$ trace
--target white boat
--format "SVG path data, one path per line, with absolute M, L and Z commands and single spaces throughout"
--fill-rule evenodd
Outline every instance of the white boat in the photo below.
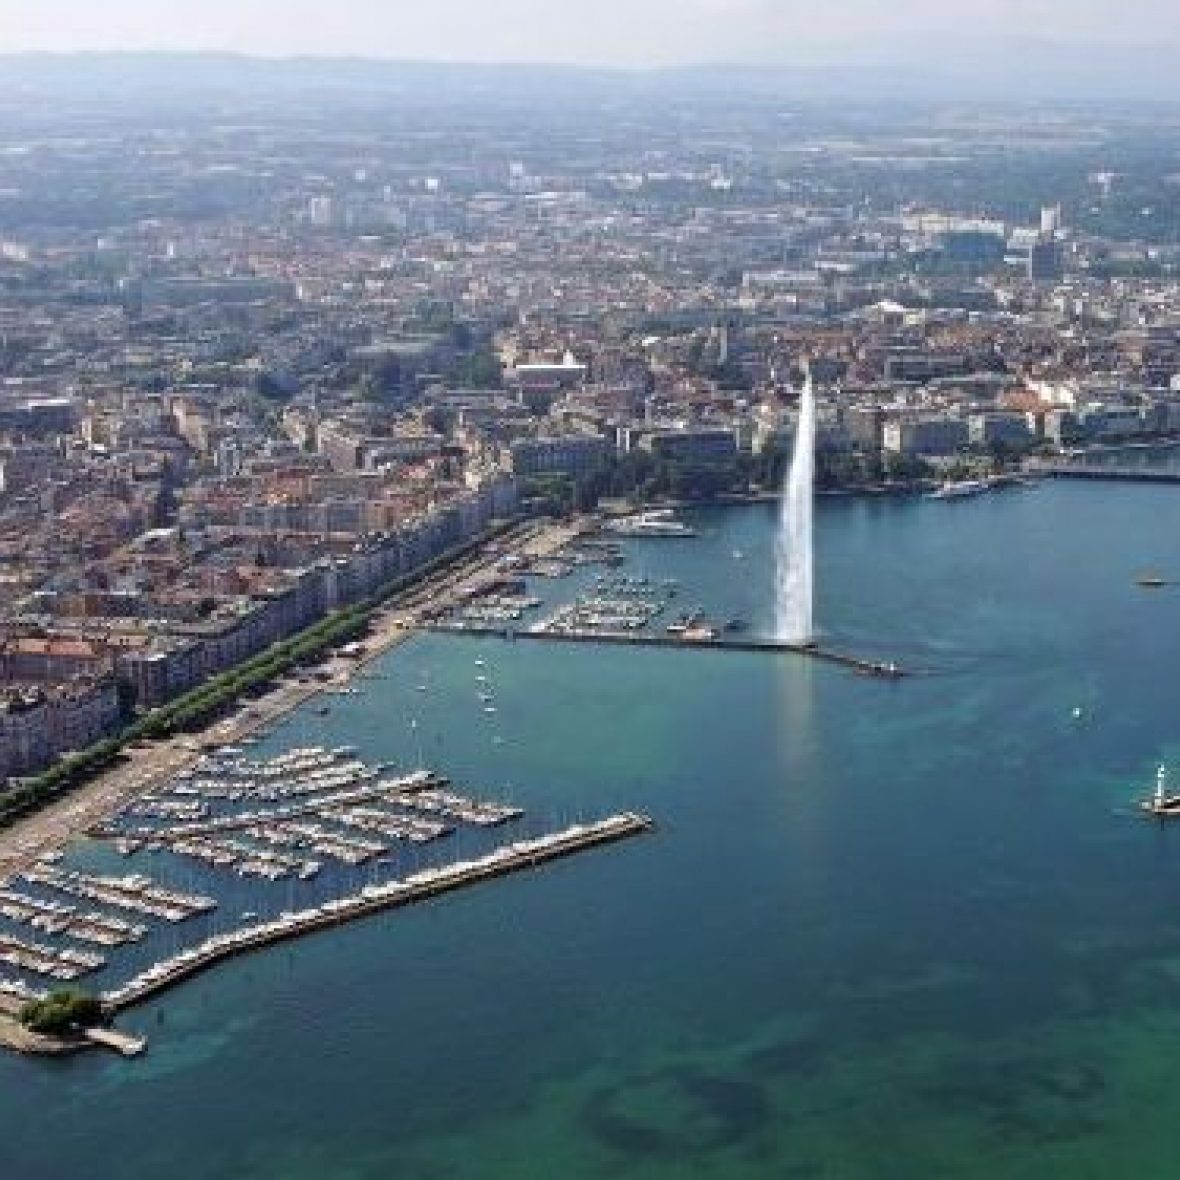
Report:
M 691 538 L 697 535 L 694 529 L 675 518 L 671 510 L 651 510 L 613 521 L 606 526 L 608 530 L 618 535 L 639 537 Z
M 971 497 L 981 494 L 991 489 L 988 482 L 984 480 L 961 480 L 944 482 L 937 490 L 927 494 L 926 498 L 934 500 L 947 500 Z

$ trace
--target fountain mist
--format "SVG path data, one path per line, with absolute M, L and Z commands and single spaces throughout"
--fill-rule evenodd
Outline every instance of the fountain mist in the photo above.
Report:
M 780 526 L 776 546 L 776 637 L 783 642 L 807 643 L 813 640 L 813 546 L 815 399 L 812 381 L 809 374 L 802 393 L 792 461 L 783 490 L 780 512 Z

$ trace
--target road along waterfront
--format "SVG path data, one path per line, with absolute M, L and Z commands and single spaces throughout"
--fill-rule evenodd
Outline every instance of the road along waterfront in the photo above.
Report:
M 516 526 L 511 532 L 440 571 L 429 574 L 397 594 L 375 612 L 365 644 L 366 656 L 358 662 L 330 655 L 317 666 L 321 677 L 302 680 L 287 677 L 264 695 L 240 706 L 230 719 L 211 722 L 204 730 L 126 748 L 121 762 L 45 808 L 0 831 L 0 876 L 10 875 L 106 820 L 129 801 L 191 766 L 200 755 L 201 747 L 214 743 L 232 743 L 272 727 L 285 716 L 333 686 L 343 684 L 359 668 L 387 653 L 415 632 L 423 609 L 445 603 L 453 596 L 489 574 L 501 557 L 501 545 L 514 545 L 530 557 L 548 556 L 593 523 L 581 518 L 573 522 L 528 521 Z

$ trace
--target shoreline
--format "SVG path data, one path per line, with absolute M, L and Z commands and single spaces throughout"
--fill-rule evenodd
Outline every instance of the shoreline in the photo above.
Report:
M 379 885 L 368 885 L 355 895 L 210 938 L 206 942 L 148 969 L 114 992 L 99 996 L 109 1018 L 161 997 L 171 989 L 234 958 L 386 912 L 419 904 L 452 893 L 656 830 L 652 818 L 635 812 L 625 812 L 499 847 L 474 860 L 459 861 Z M 30 1056 L 63 1057 L 101 1046 L 131 1058 L 147 1049 L 146 1039 L 109 1027 L 82 1030 L 79 1036 L 64 1037 L 48 1036 L 27 1030 L 19 1020 L 20 1000 L 0 994 L 0 1047 Z
M 312 681 L 283 679 L 261 697 L 240 700 L 230 716 L 217 719 L 196 731 L 124 747 L 121 762 L 72 790 L 48 806 L 0 831 L 0 879 L 21 871 L 42 857 L 88 834 L 132 800 L 196 763 L 207 745 L 228 745 L 275 725 L 313 699 L 346 684 L 357 673 L 422 631 L 420 614 L 491 571 L 490 567 L 501 557 L 500 544 L 532 556 L 546 556 L 593 526 L 594 516 L 580 516 L 569 522 L 527 518 L 477 539 L 473 547 L 395 592 L 373 612 L 361 659 L 330 653 L 305 670 L 313 674 Z
M 94 1043 L 81 1038 L 73 1039 L 49 1037 L 30 1031 L 19 1021 L 20 1002 L 7 995 L 0 995 L 0 1048 L 7 1049 L 27 1056 L 60 1057 L 70 1056 L 94 1047 Z

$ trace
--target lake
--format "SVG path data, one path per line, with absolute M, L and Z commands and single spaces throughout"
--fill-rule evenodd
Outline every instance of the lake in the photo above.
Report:
M 1180 1049 L 1180 833 L 1134 815 L 1161 761 L 1180 769 L 1180 589 L 1137 587 L 1142 572 L 1180 576 L 1180 494 L 1170 487 L 1057 483 L 952 502 L 822 499 L 817 512 L 817 621 L 832 645 L 914 671 L 902 682 L 877 681 L 786 654 L 624 649 L 425 634 L 386 656 L 356 696 L 334 697 L 327 716 L 305 708 L 267 739 L 263 752 L 312 743 L 357 745 L 363 757 L 409 765 L 422 758 L 480 796 L 517 799 L 540 827 L 632 807 L 656 818 L 656 834 L 231 962 L 121 1019 L 150 1037 L 150 1053 L 134 1063 L 92 1054 L 63 1063 L 0 1057 L 0 1126 L 5 1176 L 22 1177 L 726 1177 L 1174 1176 L 1180 1089 L 1169 1084 Z M 627 572 L 678 581 L 678 603 L 770 628 L 775 508 L 767 505 L 692 512 L 696 541 L 629 541 Z M 494 684 L 498 713 L 485 715 L 476 696 L 477 657 Z M 542 590 L 567 598 L 594 575 L 582 572 Z

